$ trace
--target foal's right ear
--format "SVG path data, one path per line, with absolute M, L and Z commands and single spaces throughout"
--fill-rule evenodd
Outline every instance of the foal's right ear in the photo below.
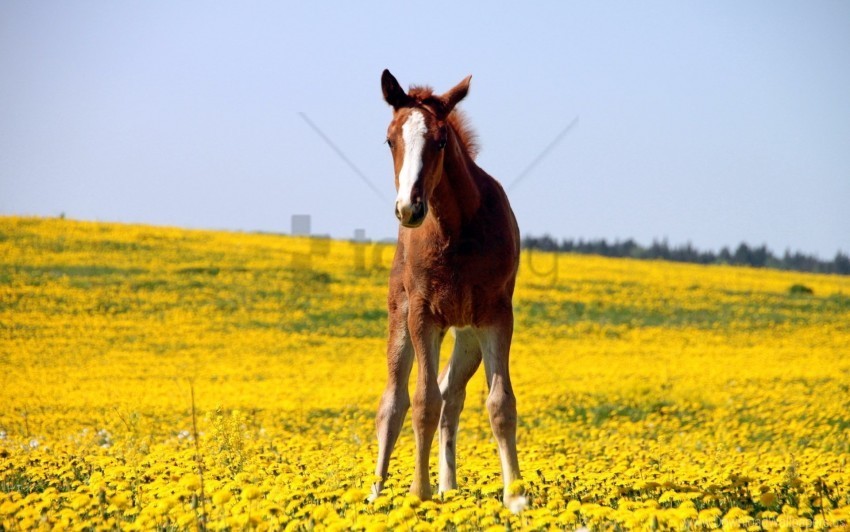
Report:
M 411 99 L 401 87 L 395 77 L 391 74 L 389 70 L 385 69 L 383 72 L 381 80 L 383 95 L 386 102 L 396 110 L 409 104 Z

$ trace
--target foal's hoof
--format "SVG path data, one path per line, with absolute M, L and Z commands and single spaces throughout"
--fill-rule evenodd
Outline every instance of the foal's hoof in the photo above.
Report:
M 381 488 L 382 488 L 379 484 L 375 483 L 376 484 L 372 484 L 370 494 L 367 498 L 367 503 L 374 503 L 376 499 L 380 496 Z
M 504 502 L 505 507 L 515 514 L 518 514 L 524 510 L 527 506 L 527 500 L 525 496 L 519 495 L 511 495 L 505 497 Z
M 410 492 L 411 494 L 416 496 L 422 501 L 431 500 L 432 496 L 432 492 L 430 484 L 419 485 L 415 483 L 411 485 Z

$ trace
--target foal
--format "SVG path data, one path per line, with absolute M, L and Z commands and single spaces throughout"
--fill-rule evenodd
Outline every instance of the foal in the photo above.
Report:
M 393 156 L 397 194 L 394 212 L 401 224 L 389 282 L 388 307 L 388 382 L 379 405 L 376 420 L 379 449 L 372 498 L 379 495 L 387 476 L 389 460 L 410 405 L 408 382 L 415 356 L 419 370 L 413 402 L 413 424 L 416 447 L 415 473 L 410 491 L 424 500 L 430 498 L 429 457 L 434 434 L 440 428 L 439 492 L 456 488 L 456 437 L 467 383 L 483 360 L 489 392 L 486 403 L 492 429 L 499 448 L 504 487 L 504 505 L 516 513 L 527 505 L 524 496 L 512 492 L 511 483 L 520 478 L 516 447 L 516 403 L 509 375 L 509 352 L 513 328 L 512 298 L 519 259 L 519 229 L 505 193 L 499 183 L 475 164 L 476 146 L 461 114 L 452 110 L 467 94 L 471 76 L 444 94 L 435 96 L 430 88 L 412 87 L 407 94 L 387 69 L 382 74 L 383 97 L 394 110 L 386 139 Z M 455 344 L 447 367 L 438 375 L 440 345 L 448 328 L 454 328 Z

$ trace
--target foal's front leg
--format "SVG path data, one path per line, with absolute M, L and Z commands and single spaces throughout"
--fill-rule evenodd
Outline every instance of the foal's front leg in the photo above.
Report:
M 416 455 L 414 476 L 410 492 L 423 500 L 430 499 L 432 494 L 429 472 L 429 460 L 431 447 L 439 421 L 442 403 L 438 380 L 439 347 L 444 333 L 421 307 L 410 309 L 408 325 L 418 364 L 417 384 L 413 400 L 413 424 L 416 447 Z
M 389 310 L 389 333 L 387 350 L 388 380 L 386 388 L 382 395 L 376 418 L 376 426 L 378 442 L 378 456 L 375 473 L 378 480 L 372 485 L 370 500 L 376 499 L 380 493 L 387 477 L 390 458 L 402 428 L 405 416 L 410 406 L 410 399 L 408 391 L 408 383 L 414 356 L 414 349 L 408 329 L 407 302 L 405 297 L 390 301 Z

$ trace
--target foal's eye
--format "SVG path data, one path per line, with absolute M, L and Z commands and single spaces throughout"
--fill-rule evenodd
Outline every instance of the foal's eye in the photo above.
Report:
M 386 139 L 386 143 L 391 149 L 393 146 L 392 141 L 388 138 Z
M 446 144 L 446 140 L 445 138 L 441 138 L 438 143 L 438 148 L 441 150 L 445 148 Z

